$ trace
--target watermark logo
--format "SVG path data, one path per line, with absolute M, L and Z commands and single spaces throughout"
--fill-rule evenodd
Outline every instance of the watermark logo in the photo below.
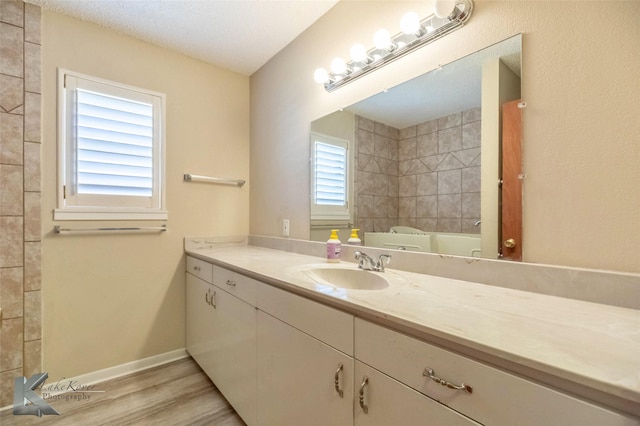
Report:
M 24 377 L 19 377 L 15 379 L 13 413 L 15 415 L 34 415 L 40 417 L 43 415 L 59 415 L 59 413 L 33 391 L 45 382 L 48 377 L 48 373 L 33 374 L 29 380 Z

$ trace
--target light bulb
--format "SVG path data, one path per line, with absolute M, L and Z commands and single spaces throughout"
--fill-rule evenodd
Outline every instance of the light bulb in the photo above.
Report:
M 314 73 L 314 80 L 318 83 L 322 84 L 328 82 L 329 80 L 329 76 L 327 71 L 323 68 L 317 68 Z
M 446 18 L 451 15 L 455 8 L 456 0 L 436 0 L 434 7 L 434 14 L 439 18 Z
M 374 34 L 373 41 L 374 46 L 378 49 L 391 50 L 392 45 L 391 40 L 391 36 L 389 32 L 385 29 L 380 29 Z
M 330 68 L 333 74 L 344 74 L 347 70 L 347 66 L 345 62 L 342 58 L 338 57 L 337 57 L 332 60 L 332 61 L 330 65 Z
M 411 35 L 416 34 L 420 32 L 420 19 L 417 13 L 413 12 L 408 12 L 401 18 L 400 25 L 401 30 L 404 34 Z
M 358 62 L 367 62 L 368 57 L 367 55 L 366 48 L 361 44 L 356 44 L 354 45 L 353 45 L 350 51 L 350 56 L 353 61 Z

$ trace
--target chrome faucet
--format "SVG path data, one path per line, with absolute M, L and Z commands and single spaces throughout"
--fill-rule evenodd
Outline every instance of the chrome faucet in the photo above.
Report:
M 379 255 L 377 262 L 372 258 L 364 252 L 356 251 L 355 254 L 355 258 L 358 262 L 358 268 L 365 270 L 368 270 L 380 272 L 384 272 L 385 269 L 384 266 L 383 258 L 387 257 L 387 264 L 390 262 L 391 255 L 387 254 L 383 254 Z

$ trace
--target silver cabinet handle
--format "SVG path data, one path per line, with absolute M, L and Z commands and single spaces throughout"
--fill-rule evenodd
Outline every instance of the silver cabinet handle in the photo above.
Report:
M 344 394 L 344 393 L 340 385 L 340 379 L 341 373 L 343 370 L 343 365 L 344 364 L 340 363 L 337 370 L 336 371 L 334 377 L 334 383 L 335 389 L 338 394 L 342 399 Z
M 473 390 L 472 386 L 462 383 L 459 385 L 454 384 L 436 376 L 434 370 L 430 368 L 425 368 L 423 375 L 430 378 L 434 381 L 448 388 L 456 390 L 463 390 L 471 394 Z
M 364 375 L 359 391 L 359 404 L 364 413 L 367 414 L 368 412 L 368 406 L 364 403 L 365 395 L 365 388 L 368 384 L 368 377 Z
M 214 289 L 213 294 L 211 294 L 211 289 L 208 289 L 206 293 L 205 294 L 205 299 L 206 303 L 213 307 L 215 310 L 216 308 L 216 303 L 215 299 L 216 293 Z
M 233 286 L 234 287 L 236 286 L 236 282 L 232 280 L 226 280 L 226 284 L 229 286 Z

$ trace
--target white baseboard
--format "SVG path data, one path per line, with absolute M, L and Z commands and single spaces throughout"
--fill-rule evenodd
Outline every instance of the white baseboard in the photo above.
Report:
M 87 385 L 98 383 L 113 379 L 147 369 L 182 359 L 189 356 L 185 348 L 176 350 L 156 355 L 146 358 L 88 373 L 70 379 L 79 383 Z M 70 380 L 65 378 L 65 381 Z
M 91 385 L 120 377 L 147 369 L 165 364 L 185 358 L 189 356 L 185 348 L 180 349 L 164 353 L 122 364 L 70 378 L 65 378 L 64 381 L 78 383 L 84 385 Z M 0 411 L 11 409 L 12 406 L 0 407 Z M 51 392 L 53 394 L 62 392 Z

